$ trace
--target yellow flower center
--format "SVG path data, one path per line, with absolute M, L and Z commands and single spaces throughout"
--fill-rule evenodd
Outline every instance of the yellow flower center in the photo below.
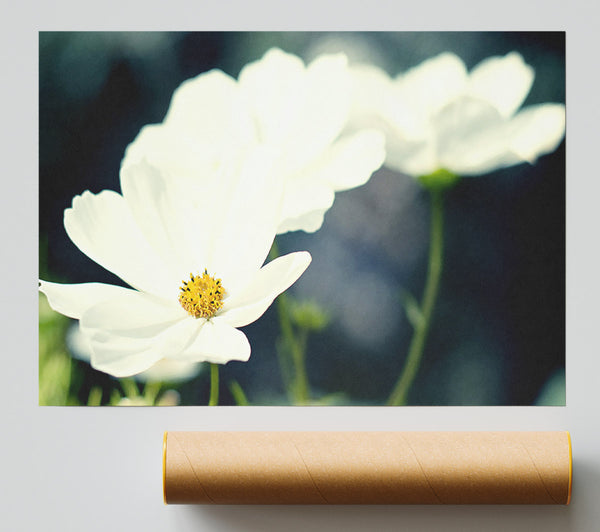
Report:
M 206 268 L 202 275 L 193 276 L 190 272 L 190 281 L 183 281 L 180 290 L 179 301 L 182 306 L 188 313 L 196 318 L 211 318 L 223 305 L 223 298 L 225 294 L 225 290 L 221 283 L 221 279 L 216 279 L 207 273 Z

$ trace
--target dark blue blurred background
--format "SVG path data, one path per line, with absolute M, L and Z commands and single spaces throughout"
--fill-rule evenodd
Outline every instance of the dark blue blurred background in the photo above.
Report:
M 345 51 L 352 62 L 374 62 L 394 75 L 442 51 L 456 52 L 470 69 L 487 56 L 519 51 L 537 74 L 526 104 L 565 101 L 565 33 L 444 32 L 360 33 L 282 32 L 153 33 L 41 32 L 40 36 L 39 167 L 40 278 L 54 281 L 123 283 L 82 254 L 69 240 L 61 222 L 73 196 L 85 190 L 119 189 L 118 169 L 125 149 L 143 125 L 162 121 L 174 90 L 183 80 L 217 67 L 235 77 L 246 63 L 260 58 L 273 45 L 309 60 L 323 52 Z M 522 405 L 564 402 L 565 330 L 565 155 L 564 141 L 555 153 L 542 157 L 534 167 L 526 164 L 462 181 L 446 197 L 445 260 L 439 299 L 421 367 L 409 398 L 409 405 Z M 295 296 L 315 300 L 330 312 L 333 320 L 325 331 L 310 338 L 307 359 L 309 377 L 315 396 L 343 391 L 349 404 L 381 404 L 386 400 L 400 372 L 412 332 L 401 305 L 402 289 L 421 297 L 427 258 L 429 211 L 427 197 L 412 178 L 382 169 L 363 187 L 338 194 L 321 230 L 315 234 L 293 233 L 279 238 L 280 252 L 308 249 L 314 261 L 291 291 Z M 249 363 L 231 362 L 222 369 L 222 380 L 237 379 L 254 403 L 282 403 L 283 393 L 274 344 L 279 331 L 274 307 L 257 322 L 245 328 L 253 349 Z M 183 404 L 206 404 L 208 380 L 204 377 L 181 388 Z M 104 382 L 109 378 L 86 368 L 87 378 Z M 558 392 L 548 399 L 548 380 Z M 221 404 L 231 404 L 232 398 L 224 394 Z

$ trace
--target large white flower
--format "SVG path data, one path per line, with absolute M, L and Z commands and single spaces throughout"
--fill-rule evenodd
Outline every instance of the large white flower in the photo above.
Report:
M 274 238 L 281 204 L 281 184 L 271 171 L 271 159 L 260 150 L 255 150 L 247 156 L 236 157 L 201 180 L 176 186 L 157 169 L 145 162 L 121 169 L 122 196 L 108 189 L 95 195 L 88 191 L 74 198 L 72 207 L 65 211 L 64 222 L 68 235 L 81 251 L 129 284 L 133 289 L 99 283 L 61 284 L 40 281 L 40 288 L 56 311 L 79 320 L 81 329 L 91 344 L 93 367 L 118 377 L 128 376 L 144 371 L 163 359 L 191 362 L 225 363 L 231 360 L 248 360 L 251 347 L 244 333 L 238 329 L 258 319 L 277 296 L 297 280 L 312 260 L 307 252 L 290 253 L 263 265 Z
M 146 126 L 128 148 L 122 164 L 124 168 L 145 158 L 157 166 L 171 170 L 177 168 L 179 174 L 202 180 L 207 168 L 218 167 L 232 150 L 252 149 L 257 145 L 268 146 L 275 154 L 275 170 L 284 184 L 283 205 L 277 232 L 282 233 L 300 229 L 311 233 L 321 227 L 325 213 L 333 204 L 335 192 L 356 187 L 365 183 L 384 161 L 384 136 L 374 129 L 362 129 L 351 134 L 342 134 L 349 117 L 351 80 L 346 57 L 342 54 L 320 56 L 306 67 L 299 57 L 271 48 L 262 59 L 248 64 L 241 71 L 238 82 L 219 70 L 213 70 L 186 81 L 175 91 L 165 119 L 161 124 Z M 201 149 L 208 142 L 214 149 Z
M 563 138 L 565 130 L 565 105 L 551 103 L 534 105 L 518 111 L 530 90 L 534 77 L 533 69 L 525 63 L 519 53 L 513 52 L 503 57 L 491 57 L 483 61 L 469 73 L 462 60 L 452 53 L 443 53 L 392 79 L 382 70 L 373 66 L 358 66 L 353 68 L 354 95 L 353 120 L 354 127 L 362 127 L 366 124 L 378 127 L 386 134 L 386 166 L 413 176 L 428 175 L 441 168 L 462 176 L 478 175 L 523 162 L 533 163 L 540 155 L 554 151 Z

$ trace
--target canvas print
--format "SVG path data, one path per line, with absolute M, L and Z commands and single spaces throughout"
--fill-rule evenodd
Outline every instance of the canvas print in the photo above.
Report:
M 220 405 L 436 405 L 565 405 L 565 32 L 39 32 L 39 405 Z

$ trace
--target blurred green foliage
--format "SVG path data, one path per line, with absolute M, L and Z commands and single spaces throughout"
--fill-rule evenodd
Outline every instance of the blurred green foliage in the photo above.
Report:
M 69 322 L 68 318 L 53 311 L 49 306 L 45 297 L 40 294 L 39 301 L 39 405 L 79 405 L 78 399 L 71 393 L 72 367 L 72 360 L 66 348 L 65 341 L 65 335 Z

